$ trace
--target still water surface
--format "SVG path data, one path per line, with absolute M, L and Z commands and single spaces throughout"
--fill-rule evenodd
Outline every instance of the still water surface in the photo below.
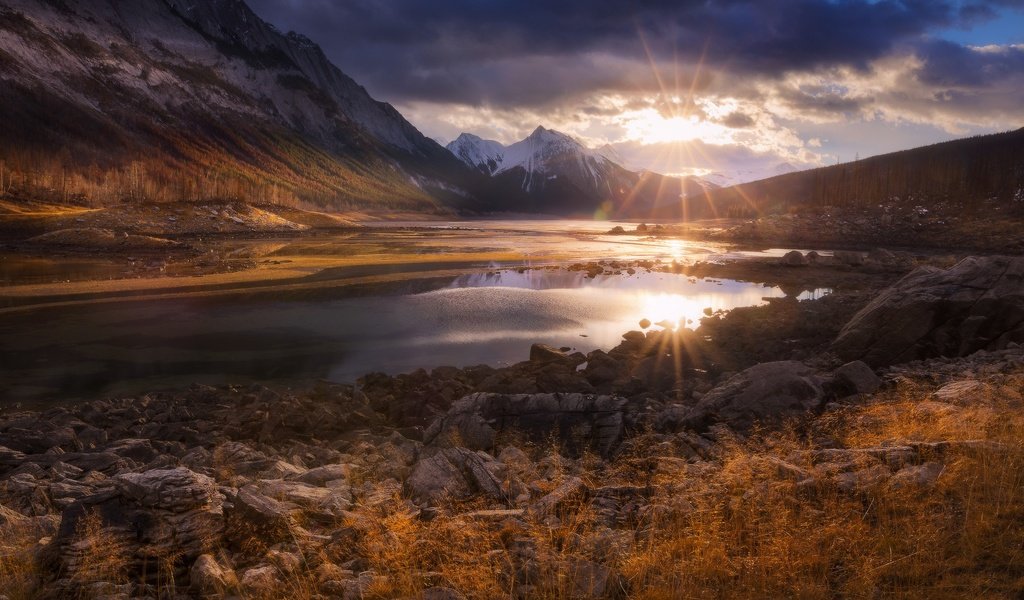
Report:
M 588 278 L 583 273 L 544 270 L 477 272 L 434 283 L 424 292 L 421 284 L 414 292 L 311 300 L 239 301 L 228 298 L 122 302 L 0 316 L 0 396 L 8 401 L 66 399 L 179 387 L 193 382 L 226 383 L 306 381 L 318 379 L 346 382 L 373 370 L 395 373 L 446 365 L 509 364 L 526 359 L 532 342 L 570 347 L 585 352 L 597 348 L 610 349 L 643 318 L 694 327 L 706 308 L 718 310 L 761 304 L 765 298 L 785 296 L 780 288 L 727 280 L 698 280 L 679 275 L 644 272 Z M 828 290 L 818 290 L 801 297 L 824 294 Z

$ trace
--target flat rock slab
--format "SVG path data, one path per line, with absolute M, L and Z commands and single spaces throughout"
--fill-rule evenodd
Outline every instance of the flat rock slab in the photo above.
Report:
M 424 434 L 426 444 L 463 446 L 471 449 L 493 451 L 500 434 L 519 435 L 542 444 L 556 434 L 566 451 L 574 454 L 588 447 L 604 456 L 609 455 L 622 439 L 624 427 L 625 398 L 575 393 L 507 394 L 477 393 L 462 398 L 453 405 L 447 414 L 435 421 Z
M 980 350 L 1004 349 L 1010 342 L 1024 342 L 1024 257 L 994 257 L 968 257 L 947 271 L 927 266 L 917 269 L 886 290 L 851 319 L 833 343 L 833 350 L 845 360 L 861 360 L 874 367 L 884 366 L 937 356 L 965 356 Z
M 800 416 L 819 407 L 825 397 L 821 382 L 814 369 L 796 361 L 780 361 L 758 364 L 743 371 L 711 390 L 684 416 L 683 423 L 691 428 L 704 429 L 714 423 L 723 423 L 736 430 L 747 430 L 756 423 L 777 423 L 786 419 Z

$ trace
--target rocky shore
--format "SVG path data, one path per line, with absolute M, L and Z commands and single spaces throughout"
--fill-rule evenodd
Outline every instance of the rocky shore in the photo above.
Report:
M 1011 598 L 1021 592 L 1024 439 L 1024 258 L 987 257 L 966 259 L 949 268 L 921 267 L 881 292 L 868 288 L 805 302 L 788 299 L 707 318 L 696 331 L 647 328 L 626 333 L 617 348 L 581 354 L 534 344 L 527 361 L 508 367 L 441 368 L 395 376 L 368 374 L 354 386 L 319 383 L 306 390 L 194 386 L 188 390 L 33 410 L 3 408 L 0 417 L 0 593 L 10 598 L 390 598 L 859 597 L 980 595 Z
M 972 215 L 961 206 L 936 204 L 929 208 L 886 205 L 859 210 L 828 207 L 816 212 L 804 211 L 798 214 L 767 214 L 754 219 L 737 219 L 714 221 L 701 221 L 683 225 L 641 224 L 631 231 L 621 226 L 610 230 L 611 234 L 636 234 L 657 237 L 675 237 L 747 245 L 759 245 L 827 247 L 868 247 L 891 244 L 897 239 L 905 248 L 939 248 L 978 252 L 1020 254 L 1024 249 L 1024 222 L 1019 215 L 980 212 Z

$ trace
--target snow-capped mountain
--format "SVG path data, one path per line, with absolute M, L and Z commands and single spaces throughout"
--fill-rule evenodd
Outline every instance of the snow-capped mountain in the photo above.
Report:
M 465 132 L 446 147 L 459 159 L 491 177 L 494 184 L 491 195 L 503 210 L 531 210 L 561 214 L 601 214 L 609 216 L 644 216 L 656 207 L 684 204 L 687 198 L 699 196 L 712 184 L 691 178 L 673 178 L 650 172 L 629 170 L 619 164 L 615 151 L 609 145 L 594 151 L 569 135 L 540 126 L 524 139 L 507 146 Z M 519 190 L 527 196 L 524 200 L 508 199 L 510 190 Z
M 469 133 L 462 133 L 458 138 L 447 145 L 447 149 L 464 163 L 479 170 L 488 175 L 494 174 L 502 163 L 506 147 L 499 142 L 492 140 L 486 140 Z
M 23 151 L 64 155 L 70 169 L 93 164 L 119 165 L 145 160 L 149 173 L 217 171 L 247 184 L 258 181 L 319 204 L 346 206 L 376 201 L 423 206 L 436 205 L 440 198 L 465 196 L 465 184 L 475 176 L 434 141 L 425 137 L 390 105 L 373 99 L 365 89 L 334 66 L 317 45 L 298 33 L 283 33 L 261 19 L 241 0 L 1 0 L 0 5 L 0 125 L 0 155 Z

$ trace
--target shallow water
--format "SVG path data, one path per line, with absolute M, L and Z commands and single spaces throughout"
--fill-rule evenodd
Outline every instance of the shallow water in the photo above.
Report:
M 790 249 L 737 250 L 724 244 L 660 238 L 632 234 L 610 235 L 606 232 L 618 224 L 631 231 L 634 224 L 599 221 L 547 220 L 485 220 L 458 222 L 377 223 L 361 229 L 332 232 L 319 232 L 280 238 L 261 236 L 247 239 L 239 236 L 205 238 L 201 243 L 207 262 L 220 263 L 235 270 L 259 263 L 265 269 L 278 265 L 311 273 L 321 269 L 353 265 L 380 268 L 384 265 L 409 264 L 430 260 L 438 263 L 469 262 L 482 267 L 530 266 L 603 260 L 645 260 L 686 263 L 780 256 Z M 177 276 L 196 275 L 204 270 L 184 257 L 171 257 L 88 254 L 55 257 L 43 246 L 34 254 L 0 253 L 0 289 L 22 285 L 75 282 L 170 275 Z
M 356 296 L 313 301 L 249 301 L 179 299 L 171 301 L 138 301 L 0 316 L 0 393 L 7 401 L 63 399 L 152 390 L 198 382 L 305 381 L 320 379 L 345 382 L 371 371 L 395 373 L 445 365 L 508 364 L 527 359 L 531 343 L 540 342 L 585 351 L 616 346 L 625 330 L 636 329 L 641 318 L 695 327 L 705 308 L 723 310 L 762 303 L 764 298 L 784 296 L 780 288 L 726 280 L 698 280 L 666 273 L 587 277 L 583 273 L 544 270 L 504 271 L 466 275 L 442 282 L 431 291 L 380 296 Z

